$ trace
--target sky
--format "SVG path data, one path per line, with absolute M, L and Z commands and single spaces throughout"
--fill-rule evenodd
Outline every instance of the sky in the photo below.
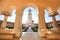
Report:
M 29 7 L 25 9 L 24 12 L 22 19 L 23 17 L 22 21 L 23 19 L 22 23 L 26 23 L 28 15 L 28 10 L 31 9 L 32 11 L 32 20 L 34 20 L 34 23 L 38 23 L 38 19 L 36 9 Z
M 45 16 L 44 14 L 45 18 L 45 22 L 51 22 L 52 21 L 52 17 L 50 17 L 49 18 L 48 13 L 45 9 Z M 60 15 L 57 15 L 55 16 L 56 20 L 60 20 Z
M 28 10 L 31 9 L 32 11 L 32 20 L 34 20 L 34 23 L 38 23 L 38 15 L 37 17 L 38 13 L 37 15 L 37 10 L 31 7 L 26 8 L 24 9 L 22 19 L 22 23 L 26 23 L 28 15 Z M 12 16 L 9 16 L 7 20 L 9 22 L 13 22 L 14 24 L 16 15 L 16 13 L 15 15 L 16 9 L 12 11 Z M 52 21 L 52 17 L 50 17 L 49 18 L 48 13 L 45 9 L 45 16 L 44 14 L 45 18 L 45 22 L 51 22 Z M 3 20 L 4 19 L 4 15 L 0 15 L 0 20 Z M 56 17 L 56 20 L 60 20 L 60 16 L 58 14 Z

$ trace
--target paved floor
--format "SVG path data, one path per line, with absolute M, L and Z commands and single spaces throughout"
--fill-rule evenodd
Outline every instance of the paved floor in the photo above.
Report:
M 31 28 L 30 26 L 26 32 L 33 32 L 33 30 Z
M 45 38 L 41 38 L 39 37 L 37 32 L 23 32 L 23 34 L 21 38 L 19 39 L 22 40 L 48 40 Z
M 33 31 L 30 26 L 27 31 L 28 32 L 22 32 L 22 38 L 21 36 L 20 40 L 50 40 L 46 38 L 43 38 L 39 37 L 38 32 L 33 32 Z

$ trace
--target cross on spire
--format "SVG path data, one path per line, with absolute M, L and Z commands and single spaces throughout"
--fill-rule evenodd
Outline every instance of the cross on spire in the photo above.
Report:
M 31 8 L 30 10 L 29 8 L 28 12 L 32 12 Z

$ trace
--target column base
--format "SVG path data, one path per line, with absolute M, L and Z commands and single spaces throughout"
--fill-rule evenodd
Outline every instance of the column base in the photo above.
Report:
M 38 32 L 39 36 L 40 37 L 41 37 L 45 38 L 46 36 L 47 35 L 43 32 Z
M 52 27 L 51 31 L 56 32 L 60 32 L 59 29 L 60 28 L 55 28 L 57 27 L 53 28 Z
M 17 30 L 15 28 L 13 32 L 15 33 L 15 37 L 21 37 L 22 34 L 23 33 Z

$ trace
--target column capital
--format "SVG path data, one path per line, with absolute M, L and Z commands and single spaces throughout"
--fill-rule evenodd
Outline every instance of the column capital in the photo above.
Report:
M 47 15 L 52 16 L 58 15 L 58 13 L 56 8 L 52 8 L 52 12 Z
M 7 11 L 3 11 L 2 14 L 3 15 L 7 16 L 11 16 L 11 12 Z
M 54 13 L 50 13 L 48 14 L 51 18 L 51 16 L 55 16 L 59 14 L 56 12 Z

